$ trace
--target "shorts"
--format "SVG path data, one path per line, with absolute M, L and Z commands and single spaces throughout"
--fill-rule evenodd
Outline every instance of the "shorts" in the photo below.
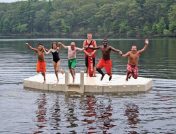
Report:
M 85 59 L 85 64 L 88 69 L 88 56 L 86 56 Z M 93 67 L 95 67 L 95 58 L 91 58 L 93 59 Z
M 138 66 L 136 65 L 127 64 L 127 72 L 134 74 L 132 75 L 137 78 L 138 76 Z
M 112 60 L 108 60 L 100 59 L 97 65 L 97 69 L 98 67 L 100 69 L 105 68 L 106 72 L 108 75 L 112 75 Z
M 68 65 L 69 69 L 74 69 L 76 66 L 76 58 L 72 59 L 69 59 L 68 61 Z
M 44 61 L 38 61 L 36 65 L 36 70 L 39 74 L 39 72 L 43 73 L 46 72 L 46 62 Z

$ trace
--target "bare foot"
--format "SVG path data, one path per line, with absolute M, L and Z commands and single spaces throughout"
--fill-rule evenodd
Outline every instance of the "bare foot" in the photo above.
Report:
M 126 77 L 126 81 L 128 81 L 128 77 Z
M 73 84 L 75 82 L 75 78 L 73 78 Z
M 64 73 L 65 73 L 63 69 L 61 69 L 62 76 Z
M 102 81 L 105 75 L 106 74 L 102 74 L 101 78 L 101 82 Z
M 111 81 L 112 77 L 111 75 L 109 78 L 109 81 Z

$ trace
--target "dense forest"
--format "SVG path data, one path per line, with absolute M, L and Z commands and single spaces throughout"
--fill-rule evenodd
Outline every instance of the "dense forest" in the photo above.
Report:
M 9 35 L 43 35 L 55 37 L 80 37 L 84 36 L 88 32 L 92 32 L 96 38 L 101 38 L 106 36 L 111 38 L 128 37 L 134 37 L 157 36 L 176 36 L 176 0 L 29 0 L 25 1 L 21 1 L 12 3 L 0 3 L 0 36 Z

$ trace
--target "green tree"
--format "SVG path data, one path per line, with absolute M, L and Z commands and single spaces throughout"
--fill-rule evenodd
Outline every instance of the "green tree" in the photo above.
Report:
M 158 34 L 163 34 L 163 32 L 166 27 L 166 25 L 163 17 L 161 17 L 159 21 L 156 25 L 156 29 Z
M 172 5 L 170 10 L 169 11 L 168 15 L 169 21 L 169 27 L 170 31 L 176 33 L 176 4 Z

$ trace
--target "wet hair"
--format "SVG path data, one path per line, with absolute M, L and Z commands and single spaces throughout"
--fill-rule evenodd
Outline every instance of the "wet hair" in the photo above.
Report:
M 105 40 L 104 38 L 102 43 L 104 46 L 104 44 L 108 45 L 108 41 L 105 37 Z
M 91 32 L 88 32 L 87 35 L 89 34 L 93 35 L 92 34 Z
M 58 43 L 56 42 L 52 42 L 51 46 L 53 50 L 53 46 L 55 43 L 58 48 Z
M 44 46 L 43 45 L 42 43 L 38 43 L 38 47 L 40 45 Z
M 71 42 L 70 45 L 72 45 L 76 46 L 76 43 L 75 42 Z
M 133 47 L 137 47 L 134 43 L 132 46 Z
M 131 46 L 135 46 L 137 45 L 133 42 L 132 41 Z

